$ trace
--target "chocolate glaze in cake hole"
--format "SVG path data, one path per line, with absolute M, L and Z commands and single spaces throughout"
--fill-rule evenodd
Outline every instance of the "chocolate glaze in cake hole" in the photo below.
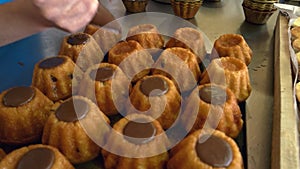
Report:
M 6 106 L 12 107 L 16 107 L 21 106 L 28 103 L 29 102 L 34 98 L 35 94 L 35 90 L 31 87 L 17 87 L 10 89 L 3 97 L 3 104 Z
M 227 100 L 227 94 L 225 90 L 219 87 L 215 86 L 205 86 L 199 90 L 199 97 L 204 101 L 207 103 L 216 105 L 220 105 L 224 104 Z
M 233 159 L 233 154 L 231 146 L 224 140 L 218 137 L 211 135 L 213 136 L 207 136 L 209 137 L 205 142 L 201 143 L 199 142 L 200 138 L 197 142 L 195 148 L 198 156 L 201 161 L 211 166 L 216 167 L 224 168 L 228 167 L 231 163 Z
M 74 98 L 72 99 L 70 99 L 62 103 L 58 108 L 55 113 L 56 116 L 59 120 L 67 122 L 75 122 L 82 119 L 86 116 L 90 109 L 88 103 L 83 100 Z
M 150 122 L 145 123 L 141 122 L 144 120 L 140 119 L 139 120 L 133 121 L 129 121 L 126 125 L 123 130 L 123 133 L 126 139 L 130 142 L 137 144 L 143 144 L 153 140 L 156 134 L 156 129 L 154 125 Z
M 42 61 L 39 65 L 39 68 L 46 69 L 48 69 L 56 67 L 64 63 L 65 62 L 65 58 L 61 57 L 53 57 L 46 59 Z
M 111 67 L 104 67 L 96 69 L 95 69 L 90 72 L 90 78 L 95 79 L 95 81 L 99 81 L 102 82 L 112 79 L 114 76 L 114 69 Z
M 68 43 L 72 45 L 83 45 L 87 43 L 89 39 L 89 36 L 87 34 L 83 33 L 77 33 L 79 34 L 74 34 L 69 36 L 67 40 L 67 44 Z
M 51 149 L 45 148 L 37 148 L 29 151 L 21 157 L 20 161 L 18 162 L 17 169 L 30 169 L 34 168 L 41 169 L 51 169 L 55 160 L 55 156 L 53 151 Z
M 149 97 L 150 96 L 161 96 L 167 93 L 169 89 L 169 87 L 166 81 L 160 77 L 150 77 L 143 80 L 142 81 L 140 87 L 140 91 L 141 89 L 142 93 Z

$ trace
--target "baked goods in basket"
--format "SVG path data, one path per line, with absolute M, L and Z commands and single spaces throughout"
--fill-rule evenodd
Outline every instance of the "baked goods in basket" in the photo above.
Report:
M 222 132 L 215 130 L 210 132 L 202 130 L 198 130 L 188 136 L 177 145 L 171 149 L 170 158 L 167 165 L 167 169 L 185 169 L 189 168 L 206 169 L 210 168 L 213 169 L 217 168 L 236 169 L 243 169 L 243 160 L 239 149 L 237 145 L 234 140 L 227 136 Z
M 79 94 L 88 98 L 95 102 L 99 107 L 102 112 L 108 116 L 117 114 L 125 109 L 125 104 L 127 100 L 126 94 L 131 90 L 131 85 L 130 81 L 120 68 L 113 64 L 107 63 L 100 63 L 102 64 L 97 64 L 89 68 L 85 73 L 83 79 L 80 84 Z
M 153 49 L 157 48 L 162 49 L 164 46 L 164 40 L 162 36 L 159 32 L 155 25 L 149 24 L 141 24 L 130 28 L 128 32 L 126 40 L 128 41 L 130 40 L 134 40 L 140 43 L 141 46 L 146 49 Z
M 187 92 L 191 90 L 196 86 L 201 74 L 200 68 L 198 64 L 196 55 L 189 50 L 184 48 L 178 47 L 171 47 L 173 48 L 168 48 L 163 51 L 156 62 L 155 63 L 153 67 L 156 68 L 151 72 L 154 74 L 160 74 L 165 76 L 171 79 L 177 87 L 179 91 L 183 92 Z
M 295 39 L 292 43 L 292 46 L 295 52 L 296 53 L 300 52 L 300 38 Z
M 167 42 L 166 47 L 166 48 L 175 47 L 181 47 L 189 49 L 195 54 L 196 54 L 198 63 L 201 63 L 204 58 L 205 58 L 206 52 L 204 43 L 204 39 L 200 31 L 190 27 L 182 27 L 184 28 L 180 28 L 175 31 L 173 37 Z
M 300 17 L 297 17 L 292 24 L 292 27 L 300 27 Z
M 214 43 L 214 47 L 211 55 L 213 60 L 213 58 L 224 57 L 233 57 L 237 58 L 241 60 L 247 65 L 249 65 L 251 61 L 252 57 L 252 51 L 245 40 L 242 35 L 236 34 L 222 34 Z
M 300 102 L 300 82 L 297 82 L 295 88 L 295 92 L 297 101 Z
M 106 149 L 110 149 L 110 152 L 103 149 L 102 153 L 104 160 L 104 164 L 106 169 L 124 168 L 137 169 L 143 168 L 144 169 L 161 169 L 165 168 L 168 158 L 169 158 L 167 150 L 169 143 L 168 139 L 163 130 L 159 122 L 155 120 L 148 116 L 140 114 L 132 114 L 127 116 L 116 123 L 113 127 L 116 133 L 111 132 L 108 136 L 108 140 L 106 145 Z
M 81 96 L 74 96 L 61 103 L 57 103 L 52 113 L 49 117 L 45 125 L 43 133 L 42 142 L 44 144 L 50 145 L 59 149 L 67 158 L 70 162 L 74 164 L 83 163 L 91 160 L 97 157 L 101 148 L 90 138 L 88 134 L 92 134 L 97 137 L 99 142 L 103 143 L 105 138 L 104 136 L 108 131 L 107 125 L 110 121 L 98 108 L 93 102 L 86 98 Z
M 245 63 L 238 59 L 233 57 L 220 57 L 222 58 L 215 59 L 209 64 L 207 68 L 201 76 L 201 79 L 200 84 L 213 83 L 225 86 L 230 89 L 235 95 L 238 101 L 240 102 L 244 101 L 250 96 L 252 88 L 251 87 L 249 74 L 248 69 Z
M 296 55 L 296 59 L 298 63 L 298 66 L 300 66 L 300 52 L 297 52 Z
M 130 113 L 140 113 L 146 114 L 159 121 L 164 129 L 169 129 L 175 121 L 180 110 L 181 104 L 181 97 L 174 84 L 171 80 L 164 76 L 156 74 L 156 75 L 146 76 L 142 79 L 137 82 L 132 91 L 130 95 L 130 101 L 127 112 Z M 138 111 L 136 112 L 135 109 Z
M 39 141 L 42 135 L 43 128 L 45 123 L 47 119 L 50 114 L 50 110 L 54 103 L 49 99 L 35 87 L 23 86 L 15 87 L 3 91 L 0 95 L 0 143 L 22 145 Z
M 231 90 L 222 86 L 214 84 L 204 84 L 197 87 L 188 98 L 186 102 L 186 107 L 182 116 L 182 122 L 187 129 L 191 128 L 191 132 L 201 129 L 205 126 L 215 126 L 217 130 L 224 132 L 228 137 L 236 138 L 242 129 L 243 125 L 242 115 L 236 98 Z M 195 109 L 194 105 L 199 105 L 199 109 Z M 193 124 L 192 120 L 196 119 Z M 192 112 L 196 111 L 197 113 Z
M 74 168 L 64 155 L 62 155 L 55 147 L 39 144 L 35 144 L 37 145 L 31 145 L 27 147 L 23 147 L 15 150 L 10 153 L 1 161 L 0 162 L 0 168 L 4 169 L 26 169 L 30 168 L 45 169 L 74 169 Z
M 99 63 L 103 60 L 104 56 L 103 52 L 95 40 L 92 36 L 86 33 L 78 32 L 80 33 L 71 34 L 67 36 L 64 37 L 60 48 L 59 55 L 64 55 L 69 57 L 84 71 L 89 67 L 92 65 Z
M 292 41 L 298 38 L 300 38 L 300 27 L 293 27 L 291 30 L 291 35 Z
M 116 65 L 120 67 L 125 74 L 131 79 L 133 83 L 140 79 L 146 75 L 150 73 L 150 69 L 153 65 L 154 61 L 152 57 L 149 52 L 142 47 L 137 41 L 130 40 L 128 41 L 124 41 L 120 42 L 110 49 L 108 53 L 108 62 Z
M 46 58 L 42 60 L 35 64 L 32 80 L 32 85 L 36 87 L 49 98 L 53 101 L 63 100 L 69 97 L 74 93 L 76 93 L 77 85 L 78 87 L 78 82 L 82 76 L 82 72 L 69 57 L 65 56 L 58 56 Z

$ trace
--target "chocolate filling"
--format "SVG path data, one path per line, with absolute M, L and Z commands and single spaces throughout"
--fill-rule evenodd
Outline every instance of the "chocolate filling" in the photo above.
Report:
M 199 140 L 196 144 L 196 151 L 198 156 L 201 161 L 211 166 L 216 167 L 224 168 L 229 166 L 231 163 L 233 159 L 233 153 L 231 148 L 229 144 L 224 140 L 218 137 L 214 136 L 210 136 L 205 142 L 201 143 L 199 143 Z
M 51 169 L 55 159 L 54 152 L 51 150 L 47 148 L 37 148 L 27 152 L 20 160 L 18 163 L 17 168 L 18 169 L 30 169 L 34 168 L 41 169 Z
M 61 57 L 53 57 L 46 59 L 42 61 L 39 65 L 39 68 L 46 69 L 48 69 L 56 67 L 64 63 L 65 62 L 65 58 Z
M 34 98 L 35 94 L 35 90 L 31 87 L 17 87 L 9 90 L 3 97 L 3 104 L 6 106 L 12 107 L 16 107 L 21 106 L 29 102 Z
M 89 105 L 84 100 L 76 99 L 69 99 L 60 105 L 58 109 L 56 111 L 56 116 L 59 120 L 67 122 L 74 122 L 78 120 L 82 119 L 86 116 L 89 111 Z
M 219 87 L 215 86 L 208 86 L 201 88 L 199 91 L 199 95 L 201 99 L 207 103 L 216 105 L 220 105 L 225 103 L 227 99 L 227 94 L 225 90 Z
M 151 96 L 159 96 L 163 95 L 168 92 L 169 88 L 169 87 L 166 81 L 163 79 L 159 77 L 151 77 L 146 79 L 145 79 L 141 82 L 140 89 L 146 96 L 150 96 L 150 92 L 151 94 Z
M 104 68 L 99 68 L 91 71 L 90 76 L 91 78 L 95 78 L 96 82 L 97 81 L 103 82 L 111 79 L 114 75 L 114 69 L 110 67 L 102 67 Z
M 68 43 L 72 45 L 83 45 L 87 43 L 89 39 L 89 36 L 87 34 L 81 33 L 77 33 L 79 34 L 74 34 L 69 36 L 67 40 L 67 44 Z
M 131 121 L 127 123 L 123 130 L 123 134 L 128 137 L 124 137 L 129 141 L 136 144 L 142 144 L 146 143 L 150 141 L 154 138 L 156 134 L 156 130 L 155 126 L 151 123 L 144 123 L 132 121 Z

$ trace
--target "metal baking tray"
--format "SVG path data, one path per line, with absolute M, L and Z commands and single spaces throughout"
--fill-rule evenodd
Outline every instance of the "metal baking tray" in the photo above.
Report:
M 57 56 L 64 36 L 68 35 L 67 33 L 56 29 L 51 29 L 36 35 L 1 48 L 0 55 L 7 61 L 0 63 L 4 65 L 0 68 L 8 72 L 1 75 L 2 80 L 6 82 L 0 85 L 0 90 L 2 91 L 11 87 L 26 85 L 30 85 L 34 66 L 38 61 L 46 57 Z M 121 18 L 116 21 L 122 26 L 123 40 L 126 36 L 129 28 L 136 25 L 143 24 L 152 24 L 156 26 L 165 39 L 165 43 L 171 37 L 176 29 L 183 27 L 191 27 L 198 29 L 197 27 L 189 22 L 168 14 L 159 14 L 154 13 L 150 14 L 146 14 L 132 15 L 127 17 Z M 99 157 L 91 161 L 84 164 L 76 165 L 77 169 L 103 169 L 103 160 L 100 154 Z M 236 140 L 244 157 L 246 157 L 245 132 L 245 126 L 244 129 Z M 206 48 L 208 54 L 211 50 L 212 45 L 207 36 L 203 33 Z M 178 24 L 171 29 L 166 26 L 169 25 L 168 21 L 177 23 Z M 245 103 L 241 103 L 240 106 L 243 113 L 243 117 L 245 117 Z M 5 146 L 7 152 L 19 147 Z M 6 51 L 12 51 L 6 54 L 5 54 Z M 142 20 L 138 19 L 142 17 Z M 244 161 L 248 161 L 245 158 Z

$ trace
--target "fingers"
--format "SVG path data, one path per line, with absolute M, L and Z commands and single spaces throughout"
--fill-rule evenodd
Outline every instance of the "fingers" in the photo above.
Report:
M 35 4 L 41 11 L 41 13 L 45 18 L 53 23 L 58 27 L 62 29 L 66 30 L 70 32 L 75 32 L 77 31 L 89 23 L 95 14 L 99 5 L 97 0 L 33 0 Z

